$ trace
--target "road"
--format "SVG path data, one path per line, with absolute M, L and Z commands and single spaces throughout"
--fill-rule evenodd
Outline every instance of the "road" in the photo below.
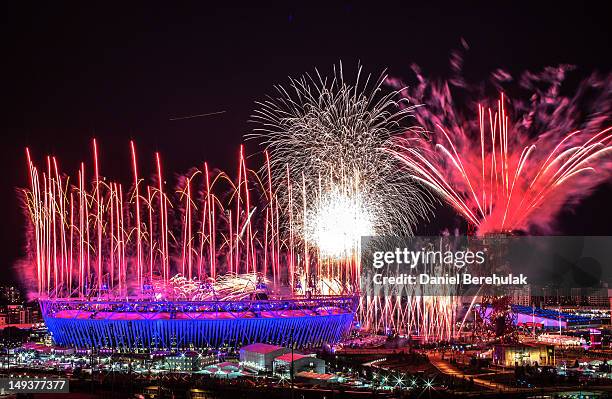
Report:
M 488 375 L 492 373 L 472 374 L 466 374 L 451 364 L 447 361 L 442 359 L 441 354 L 436 352 L 429 352 L 428 354 L 431 364 L 441 372 L 447 375 L 453 376 L 460 379 L 467 379 L 465 380 L 473 379 L 474 383 L 484 388 L 492 390 L 513 391 L 520 391 L 524 389 L 509 386 L 504 384 L 496 383 L 479 377 L 479 376 Z M 511 373 L 513 371 L 499 371 L 498 374 Z

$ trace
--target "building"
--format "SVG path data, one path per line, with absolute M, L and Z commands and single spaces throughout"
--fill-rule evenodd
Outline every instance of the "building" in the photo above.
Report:
M 586 340 L 579 336 L 575 336 L 545 333 L 538 335 L 537 340 L 542 343 L 547 344 L 553 345 L 565 348 L 572 347 L 580 347 L 586 344 Z
M 539 366 L 546 365 L 554 365 L 554 347 L 545 345 L 495 345 L 493 352 L 493 363 L 499 365 L 510 367 L 517 365 L 519 366 L 534 365 L 537 363 Z
M 131 300 L 111 301 L 97 299 L 91 301 L 85 298 L 56 298 L 39 300 L 43 317 L 56 345 L 75 346 L 83 348 L 118 347 L 133 349 L 149 348 L 153 350 L 162 349 L 187 349 L 196 348 L 211 349 L 226 346 L 237 348 L 247 344 L 263 342 L 298 348 L 310 348 L 339 342 L 350 331 L 358 303 L 358 296 L 353 295 L 345 297 L 329 296 L 249 301 L 218 300 L 210 301 L 167 301 L 163 303 Z
M 165 357 L 164 363 L 167 370 L 178 371 L 184 371 L 188 372 L 200 370 L 203 367 L 214 363 L 217 360 L 215 355 L 202 355 L 196 352 L 191 351 L 180 354 Z
M 13 286 L 4 286 L 0 288 L 0 300 L 8 304 L 19 304 L 23 302 L 23 298 L 19 289 Z
M 29 310 L 29 316 L 30 318 L 29 323 L 35 324 L 40 323 L 44 323 L 44 321 L 39 307 L 38 304 L 34 304 L 36 305 L 27 305 Z
M 203 373 L 211 376 L 215 378 L 224 379 L 231 379 L 240 378 L 245 376 L 252 375 L 249 373 L 244 371 L 238 363 L 230 362 L 222 362 L 220 363 L 213 364 L 204 368 Z
M 342 378 L 336 375 L 332 374 L 323 374 L 305 371 L 303 371 L 295 374 L 295 381 L 301 382 L 323 386 L 330 384 L 343 382 Z
M 544 287 L 538 291 L 539 295 L 535 295 L 532 290 L 532 303 L 545 307 L 558 306 L 585 306 L 606 309 L 611 309 L 612 290 L 603 282 L 600 287 L 575 287 L 571 288 L 561 287 Z M 519 305 L 525 305 L 524 301 L 514 301 Z
M 8 314 L 7 324 L 25 324 L 25 310 L 23 305 L 17 304 L 12 304 L 7 306 L 7 316 Z
M 584 302 L 586 302 L 586 306 L 590 306 L 604 308 L 608 308 L 610 305 L 609 289 L 606 286 L 601 288 L 592 288 L 586 289 L 585 297 Z
M 293 367 L 294 375 L 303 371 L 311 372 L 319 374 L 325 373 L 325 361 L 321 359 L 316 358 L 315 355 L 306 355 L 295 353 L 286 353 L 275 358 L 273 364 L 273 373 L 279 375 L 290 375 L 292 359 L 293 359 Z
M 273 371 L 273 362 L 275 358 L 286 353 L 290 352 L 290 349 L 275 345 L 271 345 L 262 343 L 256 343 L 245 346 L 240 349 L 240 365 L 260 371 Z
M 561 329 L 574 328 L 582 326 L 589 326 L 601 324 L 601 319 L 583 316 L 578 314 L 568 313 L 553 309 L 544 309 L 536 307 L 532 307 L 516 305 L 512 305 L 511 309 L 515 317 L 514 323 L 519 326 L 527 326 L 538 325 L 545 329 L 553 329 L 557 330 Z
M 531 293 L 531 289 L 529 285 L 522 287 L 518 287 L 509 289 L 508 295 L 511 299 L 511 303 L 514 304 L 524 306 L 530 306 L 532 300 Z
M 41 314 L 38 305 L 34 306 L 25 305 L 19 304 L 10 304 L 6 306 L 6 313 L 5 324 L 33 324 L 42 321 Z

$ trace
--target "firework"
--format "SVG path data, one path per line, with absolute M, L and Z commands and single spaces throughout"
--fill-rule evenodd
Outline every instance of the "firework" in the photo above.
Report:
M 322 77 L 317 70 L 316 76 L 306 75 L 298 79 L 291 79 L 288 87 L 276 86 L 277 95 L 261 103 L 252 120 L 261 126 L 248 137 L 260 140 L 271 156 L 270 166 L 273 185 L 278 188 L 279 202 L 291 209 L 292 220 L 286 228 L 294 232 L 307 268 L 311 261 L 318 266 L 319 275 L 313 278 L 320 292 L 341 292 L 336 280 L 354 281 L 355 287 L 360 274 L 359 254 L 361 236 L 410 236 L 417 222 L 427 218 L 431 209 L 431 199 L 411 177 L 401 171 L 401 166 L 395 158 L 384 151 L 396 134 L 406 130 L 413 108 L 395 91 L 383 92 L 384 74 L 377 79 L 367 76 L 363 79 L 360 67 L 354 84 L 346 83 L 341 64 L 330 79 Z M 428 338 L 444 336 L 451 322 L 433 321 L 432 314 L 445 305 L 430 298 L 414 297 L 407 304 L 400 296 L 388 295 L 361 298 L 359 314 L 362 324 L 366 329 L 416 332 Z M 314 273 L 306 270 L 301 284 L 307 284 Z
M 356 256 L 361 236 L 390 234 L 411 235 L 416 223 L 426 217 L 430 210 L 429 198 L 409 176 L 399 172 L 397 161 L 382 150 L 394 135 L 406 129 L 405 121 L 411 114 L 411 106 L 398 107 L 406 100 L 398 99 L 398 92 L 383 93 L 384 74 L 377 79 L 368 76 L 362 79 L 360 66 L 354 85 L 345 82 L 341 64 L 330 79 L 322 77 L 317 71 L 315 76 L 305 75 L 298 79 L 291 79 L 287 88 L 276 86 L 277 96 L 260 103 L 252 119 L 261 126 L 248 137 L 260 140 L 270 154 L 273 185 L 280 187 L 288 179 L 289 185 L 279 192 L 279 200 L 293 209 L 292 227 L 303 245 L 314 250 L 313 256 L 320 261 L 350 259 Z
M 454 100 L 451 88 L 468 92 L 473 91 L 463 78 L 456 77 L 447 82 L 430 82 L 415 68 L 420 83 L 412 89 L 401 92 L 407 99 L 426 105 L 415 110 L 415 117 L 424 130 L 419 136 L 410 131 L 391 150 L 408 168 L 411 175 L 431 189 L 468 221 L 478 235 L 519 231 L 550 231 L 555 217 L 566 204 L 574 203 L 587 195 L 599 184 L 609 179 L 612 168 L 611 147 L 610 109 L 612 102 L 612 78 L 594 75 L 580 84 L 573 97 L 566 97 L 560 94 L 563 81 L 570 67 L 562 66 L 556 68 L 547 68 L 542 74 L 524 73 L 519 80 L 521 89 L 527 90 L 529 100 L 525 102 L 518 100 L 512 102 L 502 94 L 496 104 L 488 106 L 486 101 L 476 102 L 477 114 L 473 117 L 461 111 Z M 497 71 L 494 75 L 495 89 L 502 90 L 503 83 L 513 80 L 507 72 Z M 452 62 L 458 72 L 462 59 L 455 53 Z M 394 80 L 389 80 L 392 85 L 401 84 Z
M 612 132 L 609 127 L 612 102 L 612 77 L 593 75 L 579 84 L 572 97 L 562 95 L 562 83 L 572 67 L 565 65 L 546 69 L 541 73 L 524 72 L 519 79 L 519 89 L 527 92 L 528 101 L 515 100 L 511 102 L 502 94 L 493 104 L 487 103 L 486 84 L 470 85 L 462 75 L 463 58 L 459 52 L 453 52 L 451 60 L 454 75 L 447 81 L 429 81 L 416 66 L 412 66 L 419 83 L 401 94 L 414 104 L 424 104 L 413 112 L 422 130 L 410 130 L 387 149 L 408 168 L 408 173 L 428 187 L 468 221 L 470 231 L 480 235 L 510 234 L 518 230 L 547 232 L 552 230 L 554 218 L 564 206 L 574 203 L 589 194 L 596 186 L 610 178 L 612 163 L 610 159 Z M 514 78 L 506 71 L 498 70 L 493 73 L 491 82 L 497 93 L 505 91 L 504 86 Z M 471 98 L 478 98 L 474 103 L 475 116 L 459 108 L 453 94 L 464 103 Z M 404 83 L 392 78 L 386 81 L 393 87 L 404 87 Z M 439 315 L 449 314 L 442 307 Z M 470 303 L 470 310 L 476 300 L 475 296 Z
M 279 230 L 279 220 L 290 219 L 289 209 L 280 206 L 269 179 L 262 178 L 246 166 L 244 154 L 240 151 L 238 180 L 233 180 L 223 172 L 211 172 L 207 163 L 178 178 L 175 189 L 166 187 L 160 155 L 155 155 L 156 175 L 148 182 L 139 175 L 136 146 L 130 142 L 133 180 L 127 187 L 117 182 L 102 177 L 98 160 L 98 145 L 93 140 L 94 169 L 92 182 L 88 182 L 85 164 L 81 163 L 75 183 L 60 171 L 56 157 L 46 157 L 46 168 L 39 168 L 27 150 L 31 186 L 23 191 L 24 205 L 30 222 L 27 236 L 29 263 L 36 266 L 36 287 L 31 287 L 37 297 L 120 297 L 149 295 L 163 299 L 176 296 L 189 298 L 210 296 L 236 298 L 245 293 L 236 287 L 250 285 L 244 282 L 270 279 L 270 285 L 278 290 L 289 286 L 288 294 L 319 293 L 315 286 L 312 291 L 298 271 L 310 269 L 317 276 L 317 264 L 303 266 L 304 258 L 298 259 L 292 241 L 293 232 Z M 344 286 L 343 275 L 334 276 L 328 285 Z M 295 285 L 299 280 L 304 282 L 297 290 Z
M 252 274 L 244 274 L 226 273 L 215 278 L 209 277 L 201 281 L 197 277 L 191 278 L 186 277 L 180 274 L 174 275 L 166 284 L 161 280 L 155 280 L 152 288 L 158 300 L 162 298 L 177 301 L 211 301 L 218 300 L 231 301 L 248 300 L 254 297 L 258 293 L 263 293 L 267 295 L 267 285 L 271 282 L 262 275 Z

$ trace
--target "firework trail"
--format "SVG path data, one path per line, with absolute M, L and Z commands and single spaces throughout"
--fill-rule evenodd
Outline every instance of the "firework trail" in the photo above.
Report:
M 598 185 L 610 179 L 612 169 L 611 140 L 612 77 L 594 74 L 579 84 L 571 96 L 564 95 L 564 82 L 572 66 L 546 67 L 542 73 L 525 72 L 518 78 L 518 87 L 504 88 L 513 78 L 509 73 L 498 69 L 492 76 L 491 83 L 496 92 L 517 92 L 516 99 L 510 100 L 503 94 L 491 105 L 486 100 L 485 85 L 469 85 L 461 75 L 462 58 L 457 51 L 451 58 L 454 76 L 447 81 L 432 81 L 425 78 L 418 67 L 412 66 L 419 84 L 401 93 L 411 102 L 425 105 L 414 110 L 415 117 L 424 130 L 418 135 L 410 130 L 391 150 L 409 169 L 411 174 L 435 192 L 465 218 L 478 235 L 524 231 L 551 232 L 556 215 L 566 206 L 573 204 L 588 195 Z M 474 116 L 458 106 L 455 98 L 467 99 L 474 98 Z M 404 85 L 396 79 L 388 81 L 395 88 Z
M 159 154 L 155 154 L 156 175 L 148 181 L 139 175 L 136 145 L 130 142 L 132 184 L 126 186 L 102 176 L 97 143 L 93 140 L 94 171 L 90 174 L 81 162 L 75 181 L 61 171 L 56 158 L 48 156 L 44 166 L 38 166 L 28 150 L 29 188 L 20 190 L 20 195 L 28 221 L 26 232 L 27 259 L 19 263 L 20 273 L 32 297 L 111 297 L 116 298 L 164 295 L 164 298 L 199 298 L 212 296 L 229 299 L 246 295 L 246 286 L 253 287 L 257 281 L 271 281 L 270 287 L 294 295 L 305 294 L 306 284 L 296 290 L 296 281 L 307 281 L 298 271 L 308 269 L 303 260 L 297 258 L 291 231 L 280 231 L 279 220 L 291 219 L 289 209 L 279 206 L 277 197 L 269 182 L 247 167 L 242 147 L 238 161 L 238 179 L 232 179 L 224 173 L 211 171 L 207 163 L 201 168 L 192 168 L 187 174 L 177 176 L 175 189 L 167 187 Z M 324 280 L 310 293 L 331 294 L 346 286 L 343 273 L 334 279 Z M 317 264 L 312 264 L 312 273 L 318 275 Z
M 290 79 L 288 87 L 276 86 L 276 96 L 260 103 L 252 119 L 261 126 L 247 137 L 259 139 L 271 156 L 270 166 L 273 184 L 279 188 L 279 200 L 293 207 L 293 227 L 304 244 L 315 246 L 318 257 L 325 259 L 339 259 L 353 257 L 361 235 L 412 234 L 415 224 L 427 216 L 431 209 L 429 198 L 412 178 L 398 171 L 398 162 L 383 150 L 395 134 L 406 130 L 405 120 L 411 116 L 412 109 L 405 99 L 398 99 L 398 91 L 383 93 L 384 74 L 376 80 L 369 75 L 363 78 L 360 66 L 354 85 L 345 82 L 341 64 L 334 70 L 331 78 L 322 77 L 317 70 L 314 76 L 307 74 L 298 79 Z M 289 187 L 280 187 L 288 178 L 290 183 Z

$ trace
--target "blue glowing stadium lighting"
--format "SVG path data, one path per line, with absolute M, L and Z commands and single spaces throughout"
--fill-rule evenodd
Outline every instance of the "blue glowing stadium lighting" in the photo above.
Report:
M 262 342 L 288 346 L 293 341 L 297 347 L 320 346 L 327 343 L 338 343 L 348 332 L 353 322 L 357 297 L 321 297 L 310 299 L 251 301 L 152 302 L 142 301 L 96 301 L 66 299 L 40 300 L 45 321 L 57 345 L 84 348 L 98 348 L 109 347 L 125 349 L 146 348 L 199 347 L 218 347 L 226 345 L 236 347 L 251 343 Z

